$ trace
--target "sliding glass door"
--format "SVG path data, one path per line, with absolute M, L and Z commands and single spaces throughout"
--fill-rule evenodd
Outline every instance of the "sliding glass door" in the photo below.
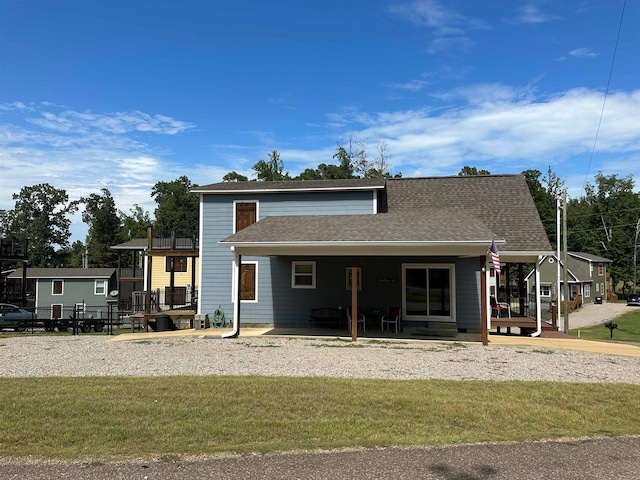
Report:
M 403 264 L 403 307 L 406 320 L 432 320 L 443 321 L 454 320 L 453 303 L 453 274 L 454 266 L 449 264 Z

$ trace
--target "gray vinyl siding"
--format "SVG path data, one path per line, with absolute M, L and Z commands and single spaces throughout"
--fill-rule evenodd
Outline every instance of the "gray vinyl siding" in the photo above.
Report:
M 76 304 L 84 303 L 88 307 L 102 307 L 106 308 L 106 294 L 109 288 L 109 279 L 103 278 L 98 280 L 105 280 L 105 293 L 98 295 L 95 294 L 95 278 L 58 278 L 54 279 L 38 279 L 36 306 L 39 309 L 48 309 L 53 305 L 62 305 L 66 308 L 72 307 Z M 53 282 L 60 279 L 63 283 L 63 295 L 53 295 Z
M 200 302 L 200 313 L 212 315 L 218 307 L 222 308 L 228 321 L 233 318 L 232 286 L 232 268 L 234 257 L 228 247 L 218 246 L 219 241 L 233 234 L 233 215 L 234 201 L 258 201 L 258 220 L 268 216 L 289 215 L 301 215 L 374 214 L 373 192 L 368 191 L 332 192 L 258 193 L 219 195 L 203 195 L 201 239 L 203 246 L 201 259 L 202 279 Z M 272 324 L 274 316 L 274 294 L 272 290 L 272 259 L 243 257 L 242 262 L 256 261 L 258 265 L 257 280 L 258 303 L 242 302 L 241 315 L 243 322 Z

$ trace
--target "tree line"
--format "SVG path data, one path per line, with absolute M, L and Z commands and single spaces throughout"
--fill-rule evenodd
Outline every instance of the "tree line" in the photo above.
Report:
M 29 239 L 29 263 L 30 267 L 114 267 L 118 257 L 109 247 L 134 239 L 147 237 L 147 226 L 153 224 L 155 234 L 169 236 L 173 230 L 177 235 L 189 237 L 198 234 L 199 197 L 190 191 L 195 185 L 185 175 L 169 182 L 157 182 L 150 192 L 157 205 L 152 215 L 136 203 L 128 213 L 118 210 L 110 191 L 105 188 L 86 197 L 70 201 L 66 191 L 45 183 L 22 188 L 19 193 L 12 195 L 16 205 L 9 211 L 0 210 L 0 236 L 20 241 Z M 611 259 L 610 272 L 615 282 L 630 288 L 635 277 L 638 241 L 640 233 L 640 196 L 634 192 L 635 186 L 632 176 L 605 175 L 597 173 L 594 184 L 585 183 L 583 195 L 567 200 L 568 247 L 570 251 L 585 252 Z M 255 181 L 278 181 L 392 177 L 387 145 L 383 141 L 376 146 L 377 156 L 370 160 L 365 143 L 351 139 L 346 146 L 338 143 L 333 164 L 320 163 L 315 169 L 308 168 L 295 177 L 288 174 L 277 150 L 270 151 L 267 161 L 260 159 L 253 167 Z M 566 183 L 549 167 L 544 175 L 539 169 L 522 171 L 552 246 L 556 249 L 556 202 L 562 195 Z M 70 216 L 82 209 L 82 221 L 88 226 L 85 242 L 77 241 L 70 244 Z M 489 175 L 490 171 L 465 165 L 457 175 Z M 235 172 L 230 172 L 223 177 L 224 182 L 249 181 L 247 177 Z

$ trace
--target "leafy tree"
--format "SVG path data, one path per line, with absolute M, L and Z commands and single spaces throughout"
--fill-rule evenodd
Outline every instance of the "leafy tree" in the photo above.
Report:
M 621 178 L 616 174 L 606 176 L 599 172 L 595 177 L 596 185 L 585 184 L 585 196 L 568 202 L 568 211 L 567 215 L 569 232 L 568 239 L 570 250 L 582 251 L 610 258 L 613 262 L 609 270 L 614 281 L 631 281 L 635 274 L 634 255 L 636 247 L 636 229 L 640 219 L 640 196 L 634 192 L 634 182 L 631 175 Z
M 556 238 L 556 215 L 557 205 L 556 200 L 561 194 L 565 183 L 548 167 L 546 176 L 542 178 L 542 172 L 534 169 L 526 170 L 522 172 L 524 176 L 543 224 L 546 232 L 552 242 Z
M 199 205 L 199 195 L 191 192 L 191 188 L 196 186 L 184 175 L 171 182 L 157 182 L 152 189 L 151 194 L 157 204 L 155 211 L 155 220 L 154 229 L 158 235 L 169 236 L 173 230 L 179 236 L 189 236 L 197 235 L 198 231 Z
M 121 211 L 119 213 L 120 220 L 122 227 L 121 226 L 120 240 L 123 242 L 129 241 L 133 239 L 143 238 L 147 238 L 147 227 L 153 223 L 149 213 L 138 204 L 134 204 L 130 210 L 130 214 L 127 214 Z
M 269 158 L 268 163 L 261 159 L 252 167 L 256 174 L 257 179 L 260 181 L 274 181 L 291 180 L 288 173 L 283 174 L 284 167 L 284 163 L 280 158 L 280 153 L 276 150 L 274 150 L 268 154 Z
M 60 260 L 57 256 L 57 250 L 68 248 L 69 244 L 71 220 L 67 217 L 78 210 L 77 202 L 69 202 L 68 196 L 65 190 L 56 188 L 46 183 L 23 187 L 19 194 L 13 194 L 13 198 L 16 202 L 13 210 L 7 213 L 7 217 L 9 225 L 8 234 L 20 241 L 29 240 L 29 265 L 33 267 L 49 267 L 60 266 Z
M 63 265 L 67 267 L 80 268 L 84 266 L 85 251 L 85 247 L 84 243 L 77 239 L 71 246 L 70 248 L 66 248 L 62 249 L 58 252 L 58 257 Z
M 477 167 L 465 166 L 464 165 L 458 174 L 458 176 L 470 176 L 485 175 L 489 175 L 490 173 L 488 170 L 484 169 L 478 170 Z
M 225 182 L 233 182 L 248 181 L 248 177 L 245 176 L 238 173 L 234 171 L 228 173 L 224 176 L 222 180 Z
M 117 260 L 117 254 L 109 248 L 118 243 L 121 226 L 121 222 L 116 209 L 115 202 L 108 189 L 102 188 L 99 194 L 92 194 L 80 200 L 85 206 L 85 210 L 82 215 L 82 219 L 88 226 L 88 232 L 86 240 L 87 267 L 115 267 Z

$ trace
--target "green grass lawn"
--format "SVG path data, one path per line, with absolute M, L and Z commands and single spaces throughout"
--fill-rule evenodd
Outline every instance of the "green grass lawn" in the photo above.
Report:
M 621 384 L 578 384 L 538 382 L 426 381 L 310 378 L 248 377 L 144 377 L 36 378 L 0 379 L 0 451 L 2 456 L 47 458 L 68 460 L 90 458 L 105 460 L 155 456 L 164 458 L 221 453 L 277 452 L 303 449 L 356 447 L 445 445 L 491 441 L 521 441 L 551 438 L 640 434 L 640 422 L 637 414 L 640 401 L 640 386 Z
M 618 326 L 613 331 L 613 338 L 611 338 L 611 331 L 602 324 L 580 329 L 580 338 L 588 340 L 608 341 L 625 342 L 640 343 L 640 307 L 629 307 L 630 311 L 612 321 Z M 572 329 L 569 334 L 576 337 L 578 336 L 578 329 Z

